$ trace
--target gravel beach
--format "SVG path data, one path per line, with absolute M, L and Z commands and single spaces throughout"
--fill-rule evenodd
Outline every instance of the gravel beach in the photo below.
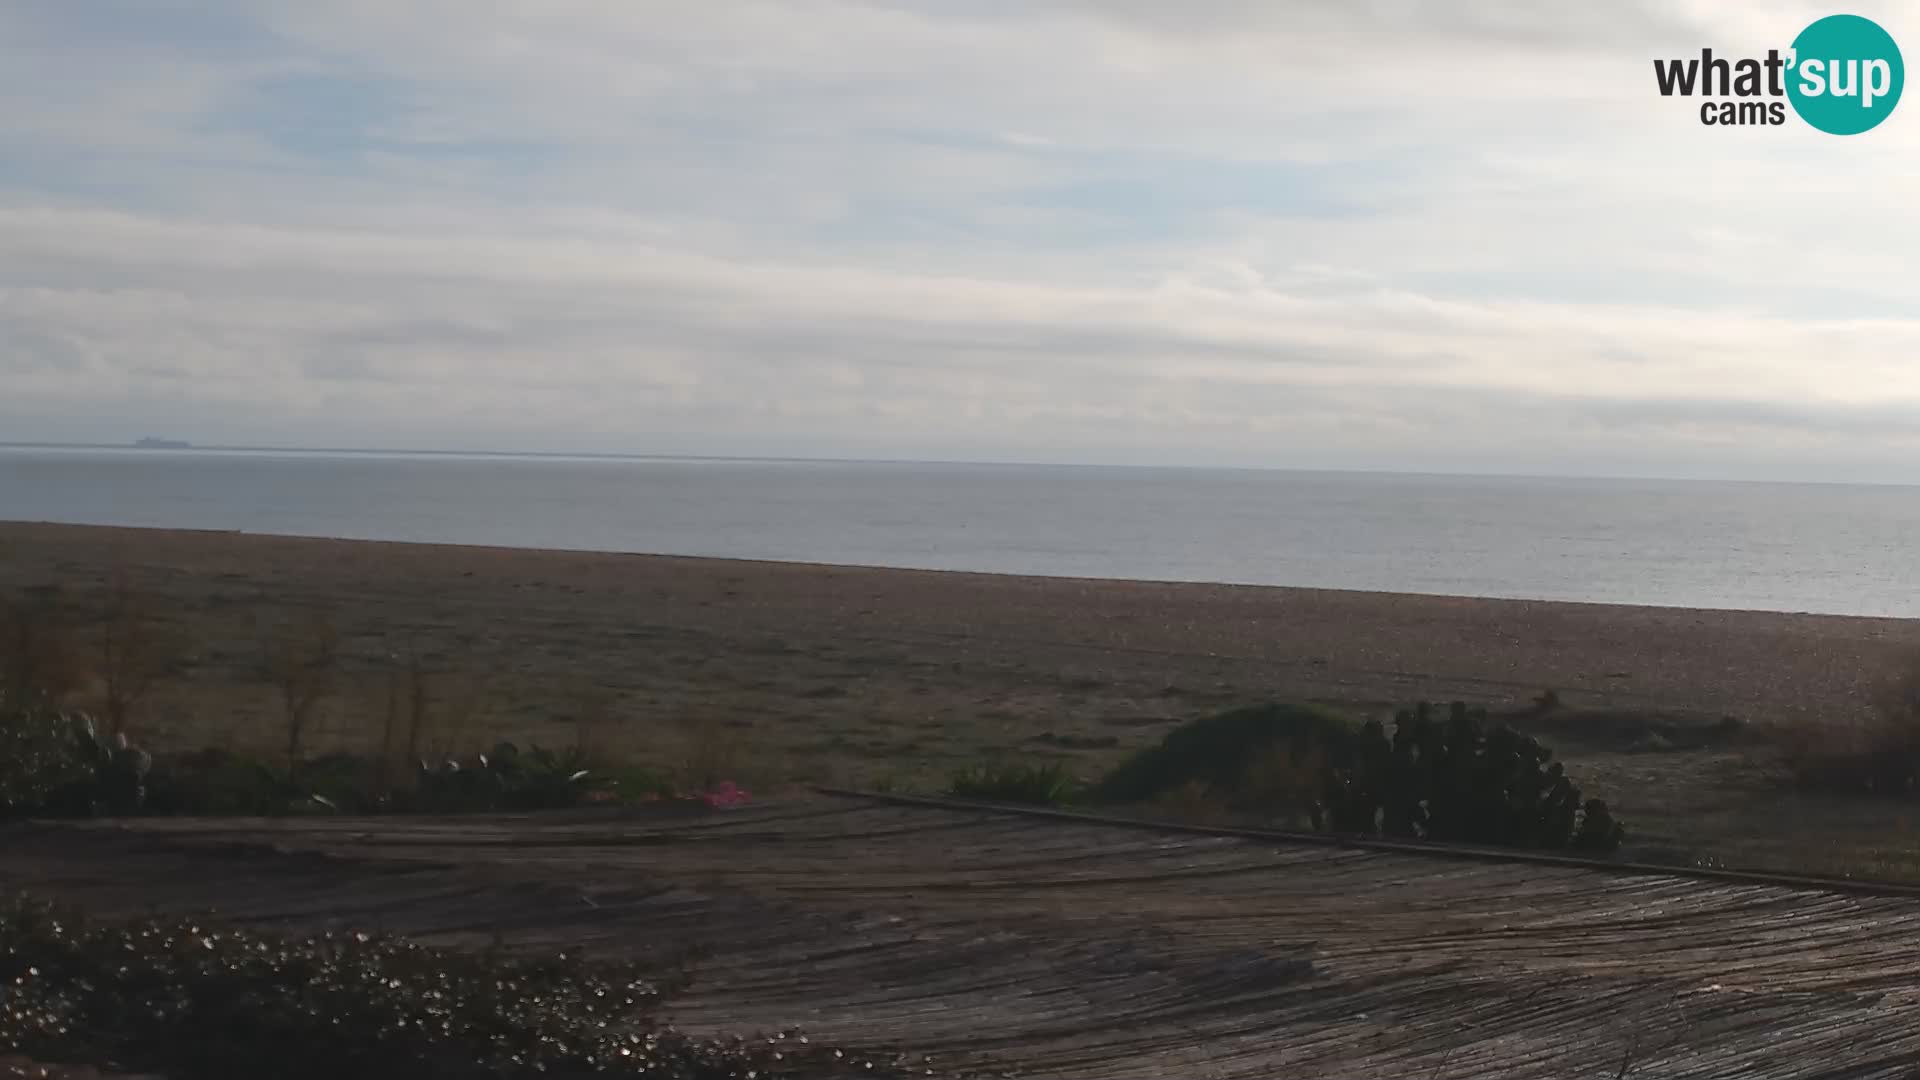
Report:
M 350 656 L 370 665 L 403 645 L 486 681 L 498 723 L 550 723 L 535 707 L 583 695 L 638 722 L 691 718 L 778 718 L 791 736 L 806 718 L 875 724 L 1024 724 L 1055 731 L 1179 717 L 1205 705 L 1274 696 L 1363 704 L 1460 697 L 1492 704 L 1523 702 L 1550 687 L 1571 703 L 1731 714 L 1752 720 L 1790 720 L 1855 710 L 1888 663 L 1920 642 L 1920 624 L 1892 619 L 1497 600 L 1266 587 L 1038 578 L 616 554 L 384 543 L 235 534 L 0 523 L 0 588 L 57 585 L 81 598 L 118 574 L 134 582 L 187 646 L 189 662 L 155 694 L 155 721 L 261 717 L 267 688 L 252 669 L 257 637 L 305 611 L 320 610 L 341 629 Z

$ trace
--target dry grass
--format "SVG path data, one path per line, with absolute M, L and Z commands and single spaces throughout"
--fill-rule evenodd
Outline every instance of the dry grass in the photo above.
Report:
M 290 622 L 262 634 L 262 672 L 273 687 L 281 710 L 285 755 L 291 769 L 305 758 L 307 733 L 322 705 L 337 691 L 340 668 L 339 636 L 330 617 L 323 610 L 297 614 Z
M 110 733 L 117 735 L 128 731 L 155 686 L 172 668 L 180 647 L 167 628 L 152 596 L 136 587 L 125 570 L 115 570 L 106 587 L 105 608 L 96 619 L 90 637 L 88 655 L 97 679 L 100 712 Z
M 1186 824 L 1208 826 L 1222 826 L 1237 823 L 1237 817 L 1229 806 L 1228 801 L 1204 781 L 1192 780 L 1160 794 L 1150 806 L 1155 815 Z
M 1249 765 L 1240 789 L 1240 797 L 1251 805 L 1261 806 L 1273 824 L 1294 827 L 1311 827 L 1311 810 L 1323 795 L 1322 787 L 1326 766 L 1325 748 L 1315 746 L 1296 753 L 1292 746 L 1269 746 Z
M 0 597 L 0 683 L 21 694 L 61 702 L 67 701 L 86 687 L 88 677 L 67 592 L 55 584 L 21 588 L 16 595 Z
M 1800 789 L 1830 793 L 1905 798 L 1920 794 L 1920 652 L 1906 657 L 1886 675 L 1872 698 L 1873 712 L 1780 728 L 1776 733 L 1786 765 Z
M 364 724 L 351 724 L 339 741 L 350 741 L 356 736 L 369 741 L 363 751 L 379 762 L 377 781 L 382 790 L 408 786 L 420 764 L 469 753 L 484 746 L 477 735 L 485 709 L 484 678 L 464 670 L 436 671 L 410 640 L 386 656 L 387 664 L 380 681 L 382 696 L 377 735 Z

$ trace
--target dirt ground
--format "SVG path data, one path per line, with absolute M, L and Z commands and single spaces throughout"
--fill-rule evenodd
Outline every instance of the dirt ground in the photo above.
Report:
M 341 638 L 339 686 L 321 705 L 314 748 L 372 749 L 407 657 L 431 672 L 432 749 L 480 748 L 497 738 L 570 746 L 672 770 L 696 759 L 762 786 L 796 782 L 935 787 L 958 766 L 1003 753 L 1061 757 L 1089 776 L 1181 721 L 1233 705 L 1269 699 L 1311 700 L 1369 713 L 1423 698 L 1519 707 L 1551 687 L 1579 720 L 1546 733 L 1590 793 L 1608 798 L 1635 829 L 1640 847 L 1721 850 L 1743 861 L 1846 860 L 1906 858 L 1908 822 L 1885 807 L 1787 799 L 1768 781 L 1764 750 L 1690 735 L 1730 715 L 1749 725 L 1827 723 L 1856 715 L 1893 664 L 1920 647 L 1920 623 L 1886 619 L 1471 599 L 1258 587 L 1056 579 L 607 554 L 376 543 L 195 532 L 0 523 L 0 595 L 54 585 L 79 623 L 121 578 L 147 599 L 174 646 L 176 662 L 135 714 L 135 735 L 160 748 L 215 744 L 268 752 L 284 745 L 282 712 L 267 672 L 266 643 L 326 622 Z
M 1920 1046 L 1910 941 L 1920 928 L 1920 897 L 1889 890 L 1847 892 L 1560 865 L 1258 840 L 816 795 L 713 813 L 667 813 L 665 808 L 426 818 L 157 819 L 0 827 L 0 892 L 22 887 L 106 918 L 160 914 L 279 932 L 390 931 L 428 945 L 544 953 L 567 948 L 689 977 L 667 1001 L 663 1019 L 696 1035 L 801 1029 L 821 1045 L 902 1049 L 953 1071 L 1067 1080 L 1316 1077 L 1446 1080 L 1633 1076 L 1637 1080 L 1893 1080 L 1912 1077 Z

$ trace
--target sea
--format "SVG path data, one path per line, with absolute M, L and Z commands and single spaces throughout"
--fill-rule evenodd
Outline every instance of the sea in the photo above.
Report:
M 0 448 L 0 519 L 215 530 L 379 540 L 668 554 L 1054 576 L 1259 584 L 1464 596 L 1920 617 L 1920 487 L 1817 484 L 1082 466 L 321 452 Z

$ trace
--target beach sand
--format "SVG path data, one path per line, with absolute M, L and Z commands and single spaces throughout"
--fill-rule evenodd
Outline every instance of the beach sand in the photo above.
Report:
M 386 543 L 198 532 L 0 523 L 0 590 L 55 584 L 83 599 L 120 573 L 137 585 L 188 647 L 190 662 L 157 696 L 155 708 L 192 727 L 260 721 L 259 637 L 312 611 L 323 612 L 343 636 L 351 668 L 376 670 L 394 650 L 418 649 L 436 666 L 484 681 L 496 720 L 519 716 L 538 729 L 545 706 L 610 708 L 643 727 L 671 720 L 748 721 L 796 731 L 825 716 L 886 741 L 949 724 L 1000 726 L 1010 734 L 1136 727 L 1229 703 L 1279 697 L 1369 706 L 1430 698 L 1517 705 L 1552 687 L 1570 704 L 1688 711 L 1754 720 L 1792 720 L 1854 711 L 1890 663 L 1920 643 L 1920 622 L 1871 618 L 1496 600 L 1268 587 L 1045 578 L 634 555 Z
M 400 656 L 420 656 L 438 717 L 422 747 L 468 751 L 503 737 L 561 747 L 581 742 L 606 755 L 665 766 L 699 757 L 752 781 L 933 784 L 984 756 L 1013 753 L 1060 756 L 1089 776 L 1184 720 L 1268 698 L 1329 703 L 1372 713 L 1426 698 L 1520 707 L 1550 688 L 1572 709 L 1789 724 L 1842 720 L 1860 713 L 1893 666 L 1920 649 L 1920 623 L 1892 619 L 1512 601 L 1265 587 L 1040 578 L 633 555 L 426 545 L 39 524 L 0 524 L 0 593 L 57 585 L 77 613 L 97 604 L 116 575 L 150 598 L 182 658 L 135 716 L 134 735 L 157 749 L 222 745 L 269 754 L 285 746 L 280 710 L 261 644 L 319 614 L 340 633 L 344 670 L 316 725 L 312 748 L 376 749 Z M 1638 817 L 1639 836 L 1757 835 L 1756 813 L 1800 821 L 1811 812 L 1754 784 L 1750 751 L 1658 755 L 1581 739 L 1578 729 L 1556 745 L 1588 787 Z M 1880 810 L 1820 811 L 1836 836 L 1879 833 Z

